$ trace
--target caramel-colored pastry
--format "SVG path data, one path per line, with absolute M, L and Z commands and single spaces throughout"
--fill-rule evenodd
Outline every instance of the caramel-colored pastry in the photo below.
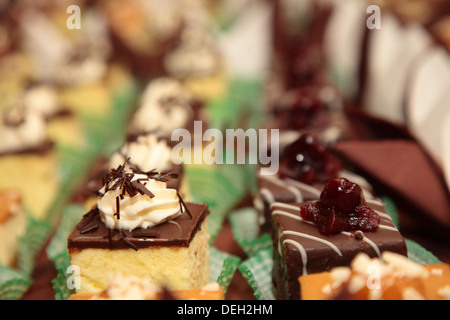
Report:
M 13 266 L 16 258 L 19 240 L 18 240 L 25 230 L 27 221 L 26 216 L 22 208 L 22 200 L 19 192 L 10 190 L 12 191 L 4 191 L 0 192 L 0 240 L 2 244 L 0 247 L 0 264 L 8 266 Z
M 426 265 L 422 266 L 401 255 L 390 252 L 384 252 L 381 258 L 370 258 L 365 254 L 360 254 L 354 258 L 349 267 L 337 267 L 328 272 L 308 275 L 299 277 L 299 281 L 301 288 L 301 296 L 303 300 L 322 300 L 333 299 L 356 300 L 450 300 L 450 267 L 446 264 Z
M 157 286 L 147 279 L 142 279 L 134 277 L 125 277 L 119 274 L 117 274 L 111 277 L 108 287 L 104 290 L 98 293 L 80 293 L 72 294 L 69 298 L 69 300 L 176 300 L 224 300 L 224 290 L 216 283 L 211 283 L 204 286 L 202 288 L 186 290 L 176 290 L 170 291 L 160 286 Z

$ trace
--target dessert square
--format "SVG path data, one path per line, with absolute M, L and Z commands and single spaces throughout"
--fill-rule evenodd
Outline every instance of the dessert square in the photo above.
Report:
M 207 229 L 207 217 L 209 213 L 208 204 L 185 203 L 176 190 L 167 187 L 164 175 L 160 176 L 149 173 L 135 172 L 130 169 L 126 169 L 124 164 L 107 175 L 105 186 L 98 193 L 97 205 L 82 218 L 69 237 L 67 245 L 72 265 L 77 266 L 80 271 L 80 288 L 77 288 L 77 293 L 97 292 L 105 289 L 111 275 L 119 273 L 126 277 L 130 276 L 149 280 L 157 285 L 165 286 L 170 290 L 185 290 L 199 288 L 209 283 L 209 235 Z
M 357 228 L 351 231 L 339 231 L 333 234 L 323 234 L 316 224 L 303 218 L 299 209 L 304 205 L 309 203 L 275 203 L 271 205 L 271 213 L 273 218 L 274 254 L 273 282 L 277 298 L 295 300 L 300 299 L 300 289 L 298 278 L 303 275 L 311 274 L 328 271 L 332 268 L 340 266 L 348 266 L 353 258 L 359 253 L 364 252 L 370 257 L 380 257 L 382 252 L 389 251 L 403 255 L 407 255 L 407 248 L 403 238 L 390 217 L 386 212 L 384 204 L 377 200 L 366 200 L 366 205 L 379 216 L 379 224 L 376 230 L 370 232 L 362 231 Z
M 98 208 L 94 209 L 85 215 L 68 238 L 68 249 L 72 264 L 80 267 L 81 277 L 81 288 L 76 292 L 80 293 L 95 292 L 105 289 L 110 275 L 119 272 L 126 276 L 132 276 L 140 278 L 147 278 L 158 284 L 166 286 L 172 290 L 181 290 L 199 288 L 209 283 L 209 263 L 207 221 L 208 210 L 207 205 L 188 203 L 187 208 L 193 217 L 184 214 L 169 222 L 152 227 L 135 229 L 131 231 L 110 229 L 101 221 Z
M 370 258 L 362 252 L 356 256 L 348 267 L 337 267 L 328 272 L 324 272 L 300 277 L 302 300 L 448 300 L 450 296 L 450 268 L 448 264 L 421 265 L 410 260 L 406 257 L 390 252 L 384 252 L 381 260 L 377 257 Z

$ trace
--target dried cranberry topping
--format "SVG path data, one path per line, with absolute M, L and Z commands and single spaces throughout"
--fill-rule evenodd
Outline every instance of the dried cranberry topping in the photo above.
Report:
M 339 160 L 333 156 L 322 142 L 311 134 L 303 134 L 300 138 L 290 145 L 285 148 L 284 157 L 280 165 L 279 174 L 281 178 L 291 178 L 303 182 L 307 184 L 322 183 L 334 178 L 337 178 L 341 169 L 341 164 Z
M 321 234 L 330 235 L 346 231 L 360 230 L 367 232 L 372 232 L 377 229 L 380 221 L 379 215 L 365 204 L 362 189 L 358 185 L 343 178 L 339 178 L 328 181 L 321 194 L 319 201 L 308 203 L 300 207 L 300 213 L 303 219 L 315 223 Z

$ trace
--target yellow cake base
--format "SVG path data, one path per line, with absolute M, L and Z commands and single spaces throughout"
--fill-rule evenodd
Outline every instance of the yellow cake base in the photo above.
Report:
M 192 95 L 196 99 L 200 101 L 208 101 L 222 97 L 227 93 L 228 79 L 226 73 L 222 71 L 210 76 L 194 76 L 183 80 L 183 83 L 186 88 Z
M 55 149 L 42 154 L 13 154 L 0 156 L 0 169 L 2 173 L 0 176 L 0 190 L 8 190 L 12 189 L 17 190 L 22 194 L 24 208 L 25 208 L 36 218 L 43 218 L 58 191 L 58 174 L 57 157 Z
M 164 286 L 171 290 L 189 290 L 203 287 L 209 283 L 209 251 L 207 227 L 207 222 L 205 221 L 191 242 L 189 247 L 151 247 L 137 250 L 131 249 L 101 249 L 93 248 L 70 251 L 71 264 L 78 267 L 80 271 L 80 288 L 75 292 L 82 293 L 98 292 L 107 288 L 111 275 L 119 273 L 125 276 L 132 276 L 144 279 L 148 279 L 157 285 Z

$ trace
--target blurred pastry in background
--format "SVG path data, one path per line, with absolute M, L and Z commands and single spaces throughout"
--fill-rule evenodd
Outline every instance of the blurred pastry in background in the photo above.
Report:
M 104 15 L 99 9 L 90 6 L 82 8 L 81 22 L 82 28 L 70 30 L 66 25 L 67 13 L 58 6 L 46 10 L 26 9 L 20 14 L 21 44 L 24 53 L 32 65 L 31 81 L 51 83 L 59 87 L 61 103 L 70 110 L 77 114 L 91 114 L 106 115 L 111 109 L 113 96 L 129 76 L 127 67 L 112 60 L 112 46 L 110 41 L 109 30 Z M 47 37 L 41 37 L 44 33 Z
M 199 289 L 181 290 L 173 290 L 171 291 L 161 286 L 156 285 L 147 279 L 142 279 L 130 276 L 131 277 L 124 277 L 120 273 L 110 277 L 110 282 L 108 287 L 99 293 L 88 293 L 82 294 L 78 293 L 70 296 L 68 300 L 224 300 L 224 290 L 216 283 L 210 283 Z
M 27 222 L 26 215 L 22 206 L 22 198 L 19 192 L 12 190 L 5 190 L 0 192 L 0 203 L 2 204 L 0 208 L 0 240 L 2 244 L 0 247 L 0 264 L 7 266 L 14 267 L 15 262 L 17 257 L 17 253 L 19 244 L 19 237 L 24 234 Z
M 0 149 L 0 169 L 3 173 L 0 179 L 0 189 L 15 189 L 21 192 L 23 199 L 24 207 L 34 215 L 39 218 L 43 218 L 49 206 L 58 190 L 58 160 L 57 151 L 54 144 L 48 137 L 47 127 L 45 119 L 35 112 L 27 110 L 20 106 L 10 110 L 4 114 L 0 126 L 0 135 L 2 143 Z
M 133 136 L 137 136 L 142 134 L 153 133 L 170 141 L 170 137 L 174 129 L 185 128 L 192 126 L 195 115 L 193 107 L 193 101 L 191 93 L 177 80 L 173 78 L 164 77 L 155 79 L 149 82 L 142 93 L 140 101 L 136 111 L 132 117 L 128 130 L 129 134 Z
M 184 10 L 184 27 L 181 33 L 180 38 L 172 50 L 167 53 L 164 59 L 164 66 L 166 71 L 169 76 L 180 80 L 191 93 L 193 97 L 201 101 L 207 101 L 222 96 L 227 91 L 227 78 L 226 67 L 218 45 L 215 41 L 213 24 L 209 15 L 208 10 L 204 1 L 187 1 Z
M 169 0 L 165 1 L 151 0 L 134 0 L 128 1 L 110 0 L 104 1 L 97 2 L 99 6 L 105 13 L 110 31 L 115 56 L 121 60 L 125 61 L 130 64 L 135 75 L 146 80 L 163 75 L 163 60 L 166 53 L 173 45 L 178 38 L 183 25 L 181 0 Z
M 328 272 L 301 276 L 299 280 L 301 287 L 301 296 L 303 300 L 450 300 L 450 269 L 448 264 L 420 265 L 403 256 L 387 251 L 382 253 L 382 257 L 371 258 L 366 254 L 358 254 L 352 261 L 349 267 L 337 267 Z

